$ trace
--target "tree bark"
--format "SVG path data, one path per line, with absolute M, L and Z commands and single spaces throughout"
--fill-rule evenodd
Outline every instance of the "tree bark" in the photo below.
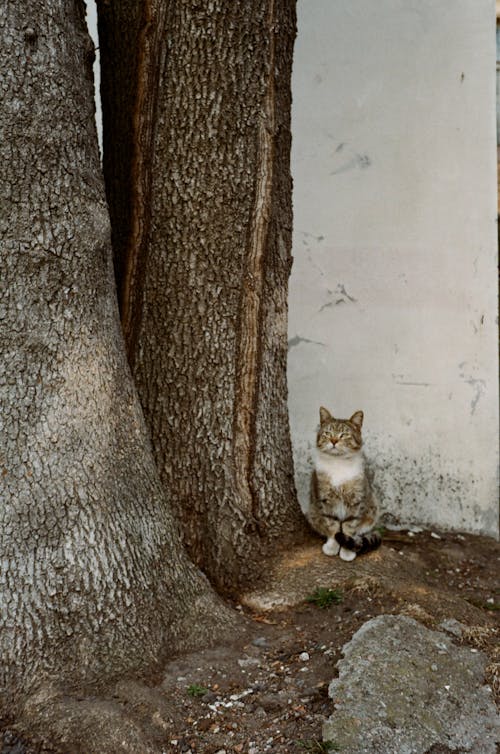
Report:
M 0 90 L 3 96 L 0 117 L 0 254 L 2 273 L 0 279 L 0 385 L 2 436 L 0 467 L 0 681 L 4 697 L 19 698 L 44 682 L 61 685 L 101 684 L 126 673 L 144 674 L 158 665 L 164 655 L 213 637 L 214 626 L 232 622 L 205 579 L 186 558 L 159 482 L 144 421 L 125 356 L 116 303 L 111 254 L 110 228 L 99 161 L 93 109 L 92 46 L 86 30 L 84 3 L 79 0 L 4 0 L 0 8 Z
M 284 547 L 303 534 L 304 522 L 295 496 L 287 408 L 286 363 L 287 286 L 291 263 L 290 80 L 295 24 L 295 0 L 259 0 L 251 2 L 142 1 L 140 15 L 130 11 L 138 5 L 127 0 L 113 7 L 100 3 L 100 44 L 103 68 L 105 174 L 112 218 L 121 295 L 122 319 L 131 366 L 152 438 L 155 457 L 163 485 L 174 505 L 189 554 L 220 589 L 234 591 L 260 574 L 262 561 L 280 542 Z M 142 188 L 124 202 L 124 189 L 132 175 Z M 127 82 L 129 89 L 126 118 L 116 98 Z M 130 137 L 127 163 L 117 147 L 122 133 Z M 119 32 L 131 19 L 129 39 L 120 40 Z

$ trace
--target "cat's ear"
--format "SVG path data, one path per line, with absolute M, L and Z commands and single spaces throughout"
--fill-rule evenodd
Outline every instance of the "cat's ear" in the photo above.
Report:
M 361 430 L 362 425 L 364 416 L 363 411 L 359 410 L 354 413 L 351 417 L 349 421 L 359 430 Z
M 333 417 L 327 409 L 323 407 L 320 407 L 320 423 L 322 424 L 333 419 Z

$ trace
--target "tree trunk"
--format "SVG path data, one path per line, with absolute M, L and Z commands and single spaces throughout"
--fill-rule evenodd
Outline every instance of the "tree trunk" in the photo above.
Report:
M 0 89 L 3 95 L 0 116 L 0 252 L 2 273 L 0 279 L 0 380 L 2 439 L 0 466 L 0 684 L 8 697 L 20 697 L 47 679 L 59 684 L 104 683 L 124 673 L 144 673 L 157 666 L 163 655 L 205 639 L 227 614 L 201 574 L 188 562 L 166 505 L 153 460 L 148 435 L 127 364 L 120 331 L 113 276 L 109 223 L 99 162 L 93 110 L 92 45 L 87 34 L 82 0 L 4 0 L 0 8 Z
M 262 558 L 280 544 L 287 545 L 303 533 L 304 524 L 295 496 L 287 410 L 286 363 L 287 286 L 291 263 L 290 80 L 295 24 L 295 0 L 258 0 L 254 2 L 142 1 L 139 15 L 128 10 L 138 4 L 100 5 L 100 42 L 103 77 L 105 169 L 120 283 L 122 319 L 131 365 L 152 438 L 155 457 L 165 489 L 172 500 L 191 556 L 220 588 L 232 591 L 260 573 Z M 139 187 L 127 206 L 123 189 L 132 177 Z M 117 94 L 128 86 L 126 115 Z M 123 161 L 122 136 L 127 139 L 128 163 Z M 119 37 L 126 25 L 128 37 Z

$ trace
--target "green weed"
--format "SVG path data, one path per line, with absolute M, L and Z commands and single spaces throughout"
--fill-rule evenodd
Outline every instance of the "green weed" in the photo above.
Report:
M 204 696 L 210 690 L 196 683 L 187 687 L 187 692 L 190 696 L 194 698 L 198 698 Z
M 328 608 L 333 604 L 340 604 L 343 600 L 343 594 L 341 590 L 337 589 L 332 589 L 324 587 L 318 587 L 313 593 L 306 598 L 306 601 L 313 604 L 322 609 Z

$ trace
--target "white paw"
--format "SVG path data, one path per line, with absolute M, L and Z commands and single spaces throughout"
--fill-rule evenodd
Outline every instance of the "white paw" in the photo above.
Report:
M 353 561 L 356 557 L 356 552 L 347 549 L 343 547 L 340 548 L 340 552 L 339 554 L 341 559 L 348 562 Z
M 323 553 L 328 556 L 334 556 L 338 554 L 340 550 L 340 546 L 334 538 L 330 538 L 323 544 L 322 549 Z

